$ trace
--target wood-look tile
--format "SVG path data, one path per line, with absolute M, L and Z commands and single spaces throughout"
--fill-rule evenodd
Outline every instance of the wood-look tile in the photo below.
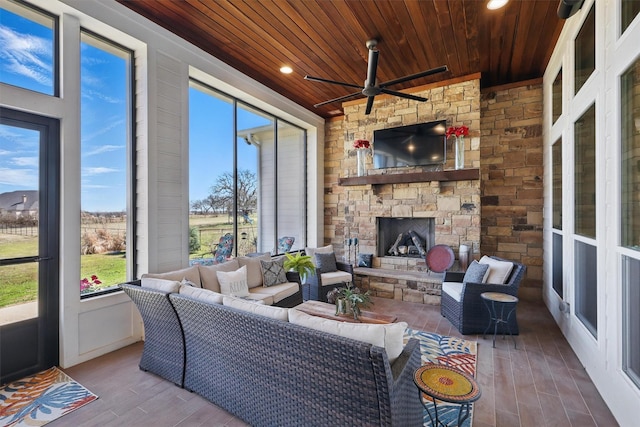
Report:
M 521 334 L 516 337 L 517 350 L 509 337 L 497 336 L 496 349 L 492 348 L 492 336 L 462 335 L 440 313 L 440 307 L 376 298 L 373 309 L 395 314 L 399 321 L 405 321 L 413 328 L 478 341 L 477 376 L 483 395 L 474 405 L 473 427 L 502 426 L 508 427 L 529 426 L 617 426 L 614 418 L 544 305 L 521 300 L 518 306 L 518 319 Z M 63 371 L 101 397 L 97 400 L 49 424 L 53 427 L 80 426 L 169 426 L 192 427 L 212 426 L 221 427 L 247 427 L 245 422 L 197 395 L 186 391 L 154 375 L 140 370 L 138 366 L 143 347 L 141 342 Z
M 571 425 L 563 405 L 558 396 L 545 393 L 538 393 L 543 414 L 543 420 L 545 421 L 539 425 L 565 427 Z

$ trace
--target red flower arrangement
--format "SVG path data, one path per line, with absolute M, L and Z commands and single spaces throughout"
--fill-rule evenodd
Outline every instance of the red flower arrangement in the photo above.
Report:
M 92 275 L 90 280 L 86 279 L 88 278 L 83 278 L 80 283 L 80 287 L 81 293 L 87 292 L 92 290 L 94 286 L 96 286 L 102 284 L 102 283 L 98 278 L 96 275 Z
M 370 148 L 370 142 L 367 140 L 359 139 L 354 141 L 354 148 L 359 149 L 366 149 Z
M 468 127 L 463 125 L 464 126 L 453 127 L 449 127 L 445 133 L 446 137 L 447 138 L 448 138 L 453 135 L 457 137 L 461 137 L 468 136 L 469 132 L 469 128 Z

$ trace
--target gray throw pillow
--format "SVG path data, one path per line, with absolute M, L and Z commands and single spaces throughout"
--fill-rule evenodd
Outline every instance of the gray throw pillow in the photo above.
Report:
M 469 282 L 474 283 L 482 283 L 485 274 L 489 266 L 485 264 L 481 264 L 474 260 L 469 266 L 464 276 L 463 281 L 465 283 Z
M 335 255 L 332 251 L 331 253 L 315 253 L 316 264 L 316 268 L 322 273 L 333 272 L 338 270 L 337 267 Z
M 284 268 L 284 258 L 280 258 L 275 260 L 271 261 L 260 260 L 262 270 L 263 282 L 263 287 L 267 287 L 288 282 Z

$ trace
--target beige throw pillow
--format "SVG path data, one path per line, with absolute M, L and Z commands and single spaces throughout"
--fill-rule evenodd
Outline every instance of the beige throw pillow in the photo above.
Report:
M 481 258 L 479 262 L 481 264 L 485 264 L 489 265 L 489 267 L 482 283 L 497 284 L 505 284 L 514 266 L 513 262 L 496 260 L 486 255 Z
M 180 282 L 175 280 L 159 279 L 160 278 L 143 277 L 141 280 L 141 286 L 153 289 L 162 291 L 168 293 L 174 293 L 178 292 L 181 286 Z
M 249 288 L 253 288 L 258 287 L 263 285 L 262 270 L 261 265 L 261 261 L 267 261 L 271 260 L 271 253 L 265 253 L 259 256 L 251 257 L 242 256 L 237 258 L 240 267 L 245 266 L 247 267 L 247 283 Z
M 183 279 L 187 279 L 196 285 L 200 287 L 201 286 L 200 275 L 197 265 L 179 270 L 162 273 L 151 273 L 143 274 L 141 278 L 155 278 L 169 280 L 182 281 Z
M 249 293 L 247 281 L 247 270 L 246 266 L 241 266 L 238 270 L 231 272 L 215 271 L 220 285 L 221 293 L 225 295 L 236 296 L 240 297 L 249 296 Z
M 218 281 L 216 272 L 219 271 L 230 272 L 235 271 L 241 267 L 236 259 L 233 259 L 223 263 L 210 266 L 206 266 L 200 265 L 198 266 L 203 288 L 220 293 L 221 291 L 219 281 Z
M 180 294 L 188 296 L 198 300 L 210 303 L 221 304 L 223 303 L 223 295 L 219 293 L 211 291 L 207 289 L 199 288 L 194 288 L 196 287 L 182 285 L 180 288 Z

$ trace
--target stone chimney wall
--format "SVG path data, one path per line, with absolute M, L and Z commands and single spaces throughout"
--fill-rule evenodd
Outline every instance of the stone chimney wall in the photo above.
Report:
M 345 238 L 358 237 L 361 253 L 376 254 L 376 217 L 402 217 L 407 218 L 434 217 L 436 222 L 435 244 L 451 245 L 456 255 L 460 244 L 467 244 L 478 256 L 480 249 L 480 180 L 431 181 L 389 184 L 339 185 L 339 178 L 356 176 L 356 158 L 353 143 L 357 138 L 372 141 L 374 130 L 441 120 L 447 120 L 447 127 L 465 125 L 470 128 L 470 135 L 465 138 L 465 168 L 480 168 L 480 85 L 479 74 L 468 77 L 416 88 L 411 93 L 428 98 L 427 102 L 422 103 L 389 96 L 377 96 L 371 114 L 364 115 L 366 100 L 352 101 L 344 104 L 345 115 L 327 122 L 325 130 L 325 244 L 332 243 L 339 258 L 343 255 Z M 414 270 L 426 270 L 424 259 L 414 259 L 404 262 L 392 261 L 385 263 L 386 257 L 374 257 L 374 267 Z M 367 174 L 421 172 L 429 168 L 410 167 L 375 170 L 370 155 L 367 160 Z M 447 160 L 443 170 L 454 169 L 454 137 L 447 140 Z

